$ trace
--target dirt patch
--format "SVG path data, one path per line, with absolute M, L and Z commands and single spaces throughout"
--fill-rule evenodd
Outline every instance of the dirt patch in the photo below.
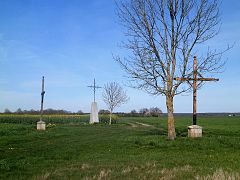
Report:
M 134 123 L 133 123 L 126 123 L 129 125 L 134 128 L 140 127 L 136 124 Z
M 132 122 L 130 123 L 126 123 L 129 125 L 133 128 L 144 127 L 155 127 L 152 125 L 146 124 L 144 123 L 136 122 Z
M 147 127 L 153 127 L 153 125 L 145 124 L 146 123 L 135 122 L 136 124 Z

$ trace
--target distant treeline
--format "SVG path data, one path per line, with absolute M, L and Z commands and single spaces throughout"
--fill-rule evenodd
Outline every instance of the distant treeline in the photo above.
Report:
M 121 117 L 129 117 L 127 116 L 134 117 L 154 117 L 167 116 L 167 113 L 163 113 L 161 109 L 156 107 L 152 107 L 154 108 L 142 108 L 137 111 L 138 110 L 133 110 L 130 112 L 117 112 L 113 113 Z M 50 108 L 44 110 L 44 114 L 49 115 L 53 114 L 70 115 L 76 115 L 74 114 L 80 115 L 89 114 L 89 112 L 85 113 L 81 110 L 74 112 L 69 111 L 60 109 L 60 110 Z M 1 114 L 28 114 L 37 115 L 41 113 L 39 112 L 41 111 L 32 109 L 30 110 L 23 110 L 20 108 L 19 108 L 15 111 L 13 111 L 13 112 L 8 109 L 4 109 L 6 110 L 2 113 L 0 113 Z M 198 113 L 197 115 L 201 117 L 208 116 L 240 116 L 240 113 L 229 113 L 226 112 L 222 113 Z M 192 113 L 174 113 L 174 116 L 192 116 Z M 107 114 L 111 113 L 107 110 L 101 109 L 100 111 L 99 109 L 99 114 Z
M 121 117 L 129 117 L 127 116 L 134 117 L 159 117 L 163 114 L 161 109 L 157 107 L 154 107 L 150 108 L 141 108 L 141 109 L 137 111 L 138 110 L 132 110 L 132 111 L 127 113 L 125 112 L 116 112 L 113 114 L 115 114 Z M 108 114 L 111 113 L 107 110 L 103 110 L 103 109 L 99 111 L 99 114 Z
M 162 115 L 162 113 L 161 109 L 156 107 L 151 107 L 153 108 L 143 108 L 138 111 L 134 110 L 128 113 L 122 112 L 113 113 L 119 116 L 128 116 L 139 117 L 144 116 L 158 117 Z M 79 115 L 88 114 L 90 113 L 85 113 L 81 110 L 77 111 L 78 112 L 73 112 L 65 110 L 58 110 L 50 108 L 44 110 L 43 113 L 47 115 L 56 114 L 60 114 L 65 115 L 70 114 L 72 115 L 77 114 Z M 20 108 L 19 108 L 15 111 L 13 111 L 13 112 L 8 109 L 5 109 L 4 113 L 1 114 L 29 114 L 36 115 L 41 113 L 39 112 L 41 111 L 32 109 L 30 110 L 23 110 Z M 99 114 L 108 114 L 110 113 L 109 110 L 100 109 Z
M 73 112 L 65 110 L 58 110 L 50 108 L 48 109 L 46 109 L 42 112 L 47 115 L 54 114 L 60 114 L 64 115 L 71 114 L 85 114 L 80 110 L 76 112 Z M 4 113 L 1 114 L 29 114 L 36 115 L 41 113 L 39 112 L 41 111 L 32 109 L 30 110 L 23 110 L 20 108 L 17 109 L 17 110 L 13 112 L 8 109 L 5 109 Z

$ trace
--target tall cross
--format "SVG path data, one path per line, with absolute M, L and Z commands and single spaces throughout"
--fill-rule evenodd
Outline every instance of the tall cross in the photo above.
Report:
M 42 86 L 41 99 L 41 109 L 40 113 L 41 117 L 40 115 L 40 121 L 42 121 L 43 111 L 43 104 L 45 91 L 44 90 L 44 75 L 42 78 Z
M 194 56 L 193 69 L 193 78 L 182 78 L 178 77 L 174 78 L 174 80 L 181 81 L 193 81 L 193 83 L 188 83 L 192 86 L 193 90 L 193 125 L 196 125 L 197 123 L 197 103 L 196 105 L 197 97 L 197 81 L 202 81 L 200 82 L 207 81 L 219 81 L 219 79 L 211 78 L 204 78 L 197 72 L 197 60 L 196 56 Z M 200 75 L 199 79 L 197 76 L 197 75 Z
M 95 99 L 96 89 L 103 88 L 99 86 L 96 86 L 95 77 L 94 79 L 94 84 L 90 86 L 87 87 L 93 88 L 94 96 L 94 101 L 95 103 Z

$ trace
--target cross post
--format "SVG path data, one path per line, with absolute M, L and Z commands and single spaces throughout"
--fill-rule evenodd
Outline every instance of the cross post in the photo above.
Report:
M 96 86 L 95 77 L 94 79 L 94 84 L 90 86 L 88 86 L 88 87 L 93 89 L 94 97 L 94 101 L 95 103 L 95 99 L 96 89 L 103 88 L 99 86 Z
M 41 104 L 40 117 L 40 121 L 42 121 L 43 111 L 43 104 L 45 91 L 44 90 L 44 75 L 42 78 L 42 86 L 41 99 Z
M 197 108 L 196 104 L 197 98 L 196 99 L 197 95 L 197 60 L 195 55 L 194 57 L 193 72 L 193 79 L 194 77 L 193 84 L 193 125 L 196 125 L 197 121 Z
M 193 89 L 193 125 L 197 125 L 197 81 L 219 81 L 219 79 L 213 78 L 207 78 L 199 77 L 198 79 L 197 75 L 199 74 L 197 71 L 197 60 L 196 56 L 194 56 L 193 69 L 193 78 L 182 78 L 178 77 L 174 78 L 174 80 L 181 81 L 193 81 L 193 83 L 189 85 L 191 85 Z

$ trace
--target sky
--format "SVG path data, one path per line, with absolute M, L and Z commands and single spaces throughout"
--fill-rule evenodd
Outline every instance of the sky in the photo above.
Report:
M 93 84 L 94 77 L 99 87 L 109 82 L 118 82 L 123 86 L 130 98 L 129 102 L 116 109 L 115 111 L 122 112 L 129 112 L 134 109 L 138 110 L 142 108 L 158 107 L 166 113 L 165 100 L 165 96 L 152 96 L 140 90 L 129 88 L 126 84 L 126 75 L 117 63 L 113 60 L 113 55 L 127 55 L 125 51 L 118 46 L 125 39 L 123 27 L 118 23 L 118 19 L 115 13 L 115 0 L 0 0 L 0 112 L 4 112 L 6 108 L 14 112 L 17 108 L 26 109 L 34 109 L 36 110 L 40 108 L 41 79 L 45 75 L 45 91 L 44 108 L 63 109 L 74 112 L 81 110 L 84 112 L 89 112 L 91 103 L 93 100 L 93 92 L 88 86 Z M 240 47 L 240 1 L 236 0 L 225 0 L 221 2 L 220 12 L 221 10 L 222 23 L 219 35 L 204 45 L 220 49 L 224 49 L 229 44 L 234 44 L 234 47 L 229 51 L 225 53 L 223 57 L 227 62 L 224 72 L 216 76 L 221 81 L 208 83 L 198 91 L 198 97 L 197 112 L 240 112 L 240 60 L 238 54 Z M 191 93 L 175 96 L 174 105 L 175 112 L 182 113 L 192 112 L 192 95 Z M 99 89 L 96 94 L 99 109 L 105 109 L 107 108 L 102 99 L 102 89 Z

